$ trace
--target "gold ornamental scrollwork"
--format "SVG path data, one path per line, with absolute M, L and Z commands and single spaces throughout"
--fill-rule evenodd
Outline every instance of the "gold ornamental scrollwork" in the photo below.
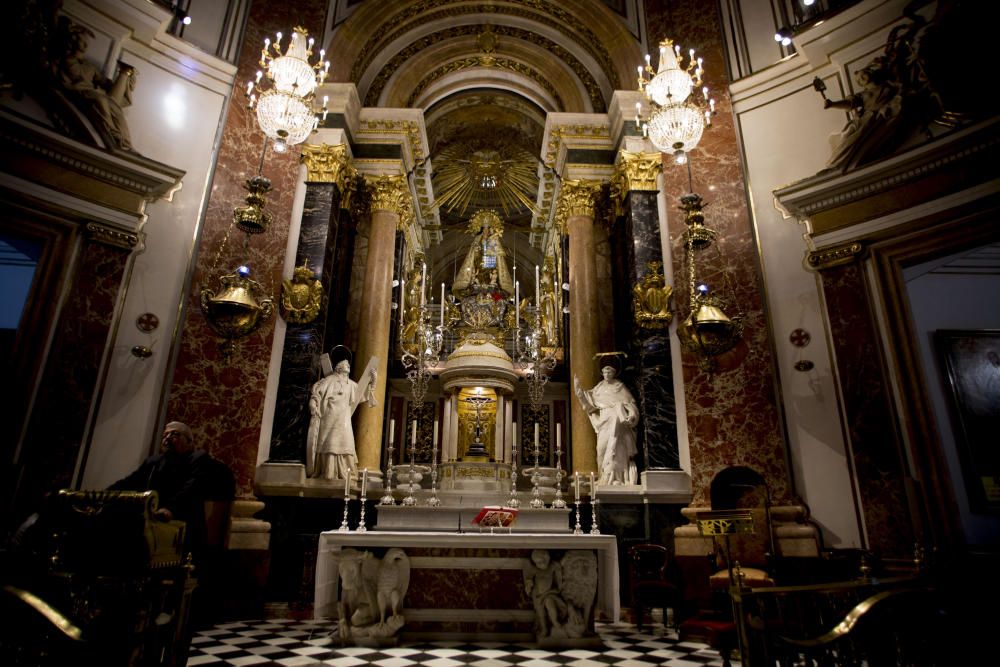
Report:
M 301 160 L 307 169 L 307 182 L 320 183 L 336 183 L 343 193 L 354 177 L 356 170 L 351 163 L 347 151 L 347 145 L 343 144 L 330 145 L 326 144 L 306 144 L 302 146 Z
M 823 250 L 809 252 L 806 258 L 806 261 L 809 268 L 815 270 L 821 270 L 830 268 L 841 265 L 850 263 L 860 258 L 864 249 L 862 243 L 856 241 Z
M 620 184 L 622 195 L 632 191 L 658 191 L 657 182 L 657 176 L 661 173 L 663 166 L 662 154 L 658 152 L 649 153 L 643 152 L 633 152 L 621 150 L 615 166 L 615 178 Z
M 670 302 L 672 295 L 672 288 L 666 284 L 662 271 L 662 262 L 652 261 L 647 264 L 648 271 L 642 280 L 633 286 L 633 301 L 634 319 L 636 326 L 647 329 L 667 329 L 672 321 L 673 314 L 670 310 Z
M 85 228 L 89 238 L 94 241 L 103 244 L 127 250 L 132 250 L 138 243 L 138 235 L 131 232 L 127 232 L 105 225 L 94 222 L 89 222 Z
M 411 224 L 414 216 L 410 193 L 406 179 L 400 175 L 392 176 L 382 175 L 376 177 L 366 176 L 366 183 L 370 193 L 370 207 L 372 211 L 384 210 L 396 213 L 399 217 L 398 229 L 403 230 Z
M 312 322 L 319 314 L 322 304 L 322 285 L 305 263 L 294 270 L 292 279 L 285 279 L 282 285 L 281 308 L 282 315 L 287 322 L 295 324 L 306 324 Z
M 563 234 L 567 233 L 566 224 L 571 217 L 583 216 L 594 219 L 597 198 L 601 190 L 601 183 L 597 181 L 575 179 L 563 181 L 558 200 L 556 214 L 556 223 Z

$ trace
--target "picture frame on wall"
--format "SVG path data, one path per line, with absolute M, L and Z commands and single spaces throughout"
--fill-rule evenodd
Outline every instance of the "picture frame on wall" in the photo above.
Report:
M 947 375 L 956 442 L 971 511 L 981 513 L 1000 513 L 1000 330 L 937 330 L 934 337 L 937 351 Z

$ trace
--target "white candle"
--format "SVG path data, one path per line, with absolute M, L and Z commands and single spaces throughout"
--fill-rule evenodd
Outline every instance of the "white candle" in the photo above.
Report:
M 350 489 L 351 469 L 349 468 L 345 477 L 345 485 L 344 489 L 345 497 L 350 495 Z
M 540 308 L 540 286 L 539 271 L 539 267 L 537 264 L 535 267 L 535 277 L 536 297 L 535 302 L 536 308 Z
M 423 263 L 422 269 L 421 292 L 421 307 L 425 306 L 426 300 L 427 285 L 426 280 L 426 263 Z
M 517 451 L 519 444 L 517 427 L 517 423 L 515 420 L 512 424 L 512 461 L 516 466 L 517 460 Z
M 556 424 L 556 450 L 561 452 L 561 424 Z
M 520 299 L 519 294 L 519 282 L 515 282 L 515 322 L 514 324 L 515 328 L 519 328 L 519 319 L 520 321 L 519 312 L 519 303 Z
M 575 474 L 575 498 L 578 503 L 580 499 L 580 475 L 578 471 Z
M 432 457 L 432 463 L 436 463 L 438 454 L 437 455 L 438 441 L 438 420 L 434 419 L 433 434 Z
M 595 494 L 595 475 L 592 470 L 589 475 L 590 485 L 590 494 L 593 498 Z
M 440 325 L 443 329 L 444 322 L 445 306 L 445 284 L 443 281 L 441 284 L 441 295 L 440 308 L 441 306 L 440 315 Z
M 417 423 L 415 419 L 411 424 L 412 424 L 411 442 L 414 446 L 416 444 L 417 432 Z
M 400 331 L 399 335 L 402 336 L 402 327 L 404 322 L 405 302 L 405 287 L 406 283 L 405 279 L 400 281 L 400 311 L 399 315 Z
M 536 450 L 540 449 L 539 448 L 539 424 L 535 421 L 534 428 L 534 445 Z
M 360 498 L 363 502 L 366 498 L 367 483 L 368 473 L 368 468 L 363 469 L 361 488 Z
M 389 443 L 391 446 L 394 442 L 394 419 L 390 419 L 390 424 Z

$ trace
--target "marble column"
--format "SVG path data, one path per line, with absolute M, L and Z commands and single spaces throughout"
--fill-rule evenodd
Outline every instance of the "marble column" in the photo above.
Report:
M 370 192 L 371 227 L 364 277 L 364 287 L 358 329 L 361 334 L 355 354 L 355 374 L 362 371 L 372 356 L 378 357 L 378 375 L 374 393 L 378 406 L 372 409 L 362 404 L 357 410 L 355 420 L 355 438 L 359 467 L 378 471 L 381 467 L 381 447 L 386 395 L 391 318 L 392 286 L 396 230 L 406 225 L 412 216 L 410 195 L 405 176 L 365 177 Z
M 629 378 L 635 390 L 641 413 L 637 443 L 643 456 L 646 469 L 680 470 L 676 412 L 670 343 L 668 299 L 670 288 L 664 285 L 663 257 L 657 201 L 657 176 L 662 169 L 661 153 L 637 153 L 621 150 L 616 163 L 615 187 L 623 220 L 618 229 L 624 238 L 618 238 L 619 253 L 626 256 L 617 266 L 625 274 L 616 276 L 617 281 L 628 293 L 615 301 L 621 304 L 618 326 L 620 340 L 637 368 L 635 378 Z
M 569 338 L 569 356 L 571 383 L 576 377 L 583 388 L 590 389 L 598 382 L 599 376 L 593 356 L 596 352 L 598 333 L 595 318 L 591 315 L 598 310 L 598 292 L 594 229 L 594 212 L 599 186 L 597 182 L 577 180 L 565 180 L 560 191 L 559 213 L 565 220 L 565 231 L 569 240 L 569 305 L 570 309 Z M 575 396 L 570 409 L 573 468 L 583 474 L 598 471 L 596 453 L 596 435 L 587 415 Z
M 345 194 L 351 185 L 355 171 L 349 162 L 346 145 L 322 145 L 303 145 L 302 158 L 307 170 L 305 197 L 295 261 L 296 267 L 306 266 L 313 274 L 312 280 L 319 280 L 325 297 L 318 313 L 307 322 L 283 312 L 287 325 L 280 370 L 269 461 L 305 462 L 306 437 L 310 418 L 308 403 L 312 384 L 319 379 L 315 371 L 315 359 L 339 341 L 327 340 L 329 321 L 344 317 L 347 302 L 337 293 L 335 267 L 344 261 L 346 252 L 349 266 L 354 242 L 345 232 L 349 222 L 347 212 L 340 209 L 349 199 Z

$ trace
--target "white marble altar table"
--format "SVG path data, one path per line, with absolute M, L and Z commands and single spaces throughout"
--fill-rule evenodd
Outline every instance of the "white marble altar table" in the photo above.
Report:
M 590 550 L 596 553 L 598 564 L 598 582 L 595 615 L 603 620 L 617 621 L 620 613 L 618 555 L 615 535 L 463 533 L 443 533 L 388 531 L 350 532 L 328 531 L 319 535 L 315 580 L 314 618 L 333 618 L 337 617 L 338 585 L 338 568 L 341 550 L 348 547 L 361 550 L 397 547 L 407 552 L 413 572 L 423 571 L 422 575 L 411 577 L 411 594 L 415 581 L 434 582 L 432 596 L 441 603 L 413 609 L 410 598 L 403 602 L 408 625 L 413 621 L 448 623 L 491 621 L 501 618 L 516 623 L 533 619 L 533 613 L 512 603 L 511 586 L 521 586 L 520 574 L 528 558 L 509 552 L 542 549 L 561 551 Z M 481 581 L 484 588 L 479 597 L 469 590 L 469 582 Z M 498 586 L 498 578 L 508 583 Z M 428 597 L 408 594 L 408 598 Z M 461 602 L 466 602 L 470 608 L 463 608 Z

